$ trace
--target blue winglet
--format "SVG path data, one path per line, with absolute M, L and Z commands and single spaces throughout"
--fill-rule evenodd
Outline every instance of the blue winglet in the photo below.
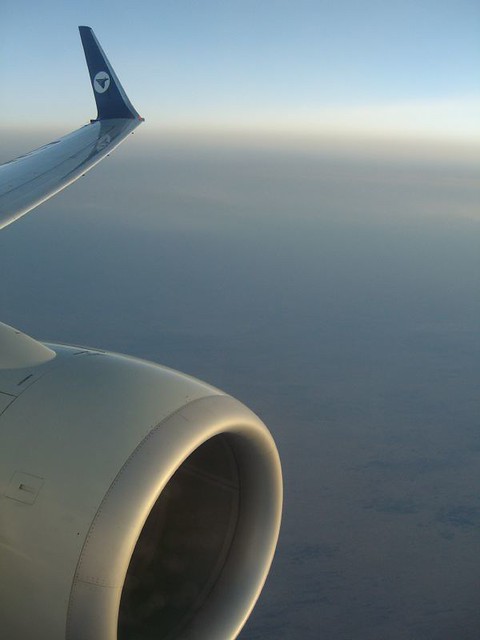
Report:
M 120 118 L 136 119 L 143 120 L 131 103 L 100 45 L 92 29 L 86 26 L 79 26 L 80 33 L 98 112 L 97 120 Z

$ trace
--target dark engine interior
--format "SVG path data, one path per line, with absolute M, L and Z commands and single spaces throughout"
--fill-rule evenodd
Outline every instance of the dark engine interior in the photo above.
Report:
M 173 640 L 179 636 L 208 597 L 222 572 L 230 550 L 239 518 L 240 498 L 239 472 L 229 435 L 219 435 L 208 440 L 190 455 L 174 474 L 160 495 L 145 524 L 131 559 L 123 590 L 119 614 L 118 640 Z

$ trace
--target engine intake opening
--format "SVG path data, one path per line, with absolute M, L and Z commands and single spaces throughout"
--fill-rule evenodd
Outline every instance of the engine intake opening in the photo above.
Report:
M 207 599 L 223 570 L 239 524 L 241 484 L 237 462 L 229 435 L 218 435 L 207 441 L 189 456 L 172 477 L 160 495 L 145 524 L 132 556 L 123 589 L 119 613 L 118 640 L 173 640 L 179 637 L 185 627 Z

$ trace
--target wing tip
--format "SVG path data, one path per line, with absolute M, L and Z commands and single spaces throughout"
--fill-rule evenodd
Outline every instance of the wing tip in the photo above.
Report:
M 100 44 L 92 28 L 88 26 L 83 25 L 78 26 L 89 72 L 92 87 L 98 111 L 97 120 L 120 118 L 135 119 L 143 120 L 131 103 Z

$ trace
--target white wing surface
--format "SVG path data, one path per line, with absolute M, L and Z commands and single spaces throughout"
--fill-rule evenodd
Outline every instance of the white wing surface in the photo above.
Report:
M 91 28 L 87 27 L 79 27 L 98 112 L 97 118 L 81 128 L 71 133 L 18 158 L 0 166 L 0 229 L 13 222 L 79 178 L 117 147 L 143 120 L 131 104 Z

